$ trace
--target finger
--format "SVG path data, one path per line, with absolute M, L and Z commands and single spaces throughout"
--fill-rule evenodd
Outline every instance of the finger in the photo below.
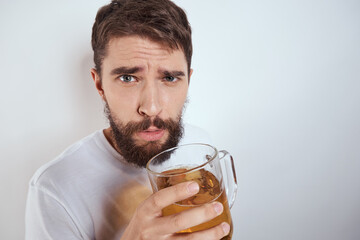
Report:
M 223 205 L 218 202 L 212 202 L 214 203 L 209 203 L 201 206 L 192 208 L 181 212 L 180 213 L 171 215 L 160 219 L 157 231 L 162 234 L 166 234 L 178 232 L 185 229 L 198 225 L 202 223 L 207 222 L 219 215 L 223 212 Z
M 143 203 L 142 207 L 140 211 L 144 211 L 145 213 L 150 215 L 162 213 L 161 212 L 162 209 L 178 201 L 183 200 L 196 194 L 199 190 L 199 185 L 193 181 L 181 183 L 161 190 L 153 194 L 147 199 Z
M 224 237 L 228 235 L 230 231 L 230 226 L 228 223 L 224 222 L 214 227 L 209 229 L 191 233 L 181 234 L 177 234 L 175 235 L 170 239 L 175 240 L 204 240 L 202 239 L 211 240 L 219 240 Z

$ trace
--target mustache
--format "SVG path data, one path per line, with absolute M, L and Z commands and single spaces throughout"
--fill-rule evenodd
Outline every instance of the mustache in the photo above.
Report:
M 150 127 L 150 126 L 154 126 L 159 129 L 163 130 L 165 129 L 172 130 L 174 127 L 175 123 L 174 121 L 170 119 L 166 120 L 161 119 L 160 117 L 157 117 L 153 119 L 149 118 L 146 118 L 143 120 L 139 122 L 130 122 L 126 124 L 124 128 L 125 132 L 125 134 L 129 136 L 135 133 L 140 131 L 144 131 Z

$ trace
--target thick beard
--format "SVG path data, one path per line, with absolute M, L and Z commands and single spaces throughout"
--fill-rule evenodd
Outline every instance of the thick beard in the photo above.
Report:
M 176 147 L 183 135 L 183 127 L 181 114 L 178 116 L 177 121 L 171 119 L 163 120 L 158 117 L 152 120 L 149 117 L 139 122 L 131 122 L 124 124 L 112 114 L 110 109 L 107 103 L 105 103 L 105 114 L 109 121 L 111 129 L 112 139 L 118 152 L 123 156 L 126 161 L 139 167 L 145 167 L 148 161 L 157 154 L 167 149 Z M 167 130 L 169 134 L 165 142 L 162 144 L 158 141 L 150 141 L 143 145 L 137 145 L 133 139 L 134 133 L 148 129 L 152 125 L 160 129 Z

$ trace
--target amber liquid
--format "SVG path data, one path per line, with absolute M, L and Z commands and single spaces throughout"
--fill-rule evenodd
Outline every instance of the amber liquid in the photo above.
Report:
M 193 208 L 203 204 L 215 201 L 222 202 L 224 209 L 222 214 L 207 222 L 181 231 L 178 233 L 188 233 L 208 229 L 218 225 L 226 221 L 231 227 L 229 234 L 220 240 L 231 240 L 233 230 L 231 217 L 227 197 L 218 180 L 212 173 L 203 169 L 187 173 L 180 174 L 188 169 L 182 168 L 180 169 L 175 169 L 162 172 L 168 174 L 172 174 L 169 176 L 157 178 L 157 185 L 159 189 L 167 187 L 183 182 L 192 180 L 197 182 L 199 184 L 200 188 L 199 192 L 195 195 L 189 198 L 176 203 L 164 208 L 162 212 L 164 216 L 175 214 L 185 210 Z

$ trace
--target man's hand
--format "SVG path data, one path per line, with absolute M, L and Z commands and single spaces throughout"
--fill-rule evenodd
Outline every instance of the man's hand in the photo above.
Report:
M 161 190 L 153 194 L 140 205 L 137 209 L 122 237 L 121 240 L 205 240 L 213 240 L 220 239 L 228 234 L 230 228 L 229 224 L 224 223 L 209 229 L 197 232 L 186 234 L 176 234 L 176 232 L 189 228 L 210 220 L 221 214 L 223 210 L 223 207 L 221 203 L 217 202 L 210 203 L 169 216 L 162 216 L 162 209 L 176 202 L 187 198 L 196 194 L 199 190 L 198 184 L 194 182 L 184 182 Z

